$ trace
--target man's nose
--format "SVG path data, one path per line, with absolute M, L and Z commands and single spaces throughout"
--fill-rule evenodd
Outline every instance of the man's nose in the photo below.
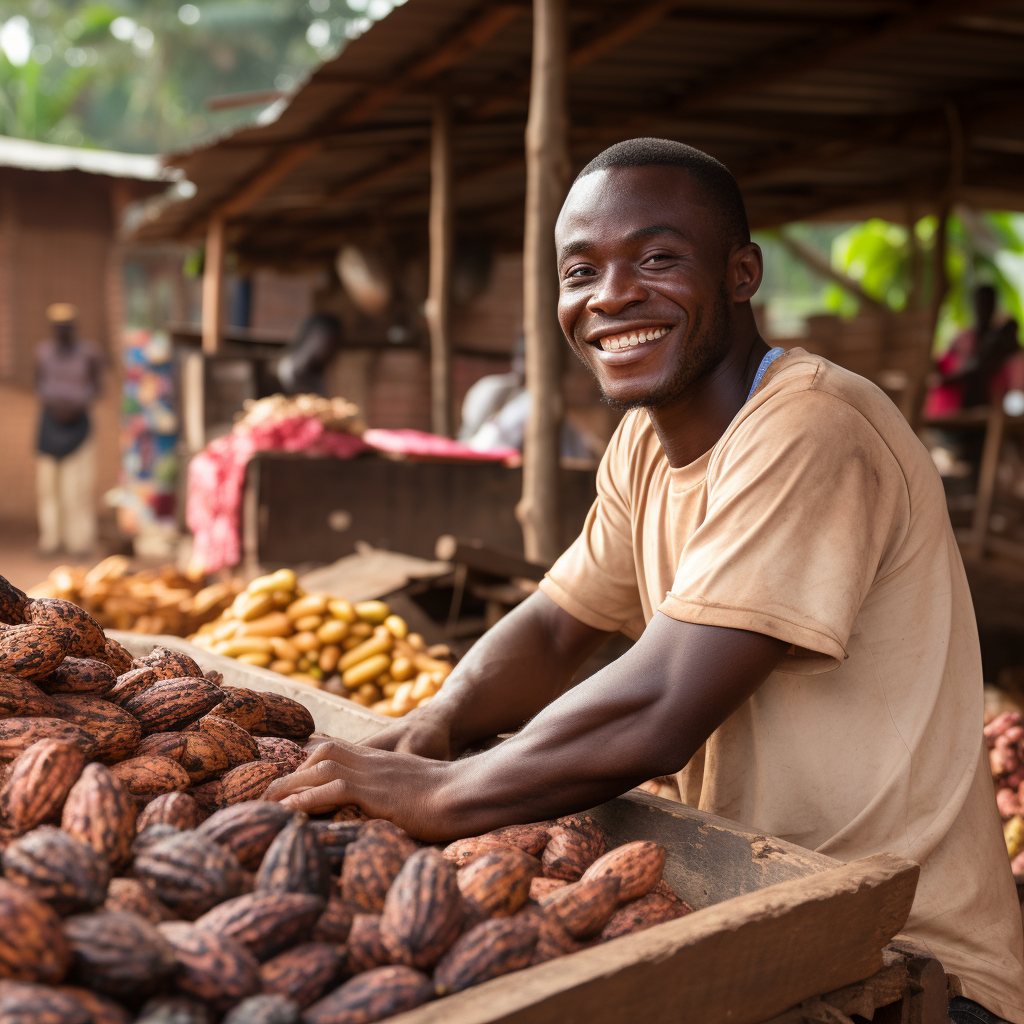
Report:
M 630 306 L 643 301 L 648 297 L 648 292 L 629 265 L 613 265 L 602 274 L 587 304 L 588 311 L 606 315 L 617 315 Z

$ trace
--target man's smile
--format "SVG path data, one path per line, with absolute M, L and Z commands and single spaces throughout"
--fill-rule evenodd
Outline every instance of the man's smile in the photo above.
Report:
M 672 328 L 665 326 L 658 327 L 641 327 L 618 333 L 601 336 L 590 343 L 598 345 L 606 352 L 612 352 L 639 346 L 663 337 Z

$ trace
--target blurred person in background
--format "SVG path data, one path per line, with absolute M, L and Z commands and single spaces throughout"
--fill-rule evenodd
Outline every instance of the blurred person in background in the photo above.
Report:
M 90 406 L 101 393 L 104 355 L 96 344 L 78 337 L 76 331 L 77 310 L 71 303 L 53 303 L 46 311 L 53 335 L 39 344 L 35 354 L 35 384 L 41 407 L 37 446 L 37 475 L 39 546 L 41 554 L 52 554 L 63 548 L 68 554 L 80 556 L 91 553 L 96 539 L 95 457 L 89 413 Z
M 277 363 L 276 370 L 280 391 L 286 395 L 307 394 L 317 394 L 327 397 L 326 371 L 329 365 L 342 346 L 343 340 L 341 323 L 336 316 L 326 313 L 315 313 L 305 320 L 290 343 L 287 352 Z

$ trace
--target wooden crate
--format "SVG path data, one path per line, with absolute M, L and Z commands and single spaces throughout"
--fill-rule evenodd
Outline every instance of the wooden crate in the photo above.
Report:
M 916 887 L 919 867 L 892 854 L 879 854 L 845 864 L 693 808 L 634 791 L 591 810 L 616 844 L 649 837 L 668 850 L 665 878 L 697 910 L 693 915 L 483 984 L 391 1019 L 397 1024 L 608 1024 L 630 1018 L 648 1024 L 677 1024 L 681 1021 L 758 1024 L 810 998 L 868 978 L 883 967 L 883 948 L 905 925 Z M 178 639 L 113 634 L 134 653 L 143 654 L 158 642 L 189 652 L 204 668 L 222 671 L 226 683 L 285 693 L 308 706 L 319 730 L 355 742 L 392 721 L 341 698 L 207 652 Z

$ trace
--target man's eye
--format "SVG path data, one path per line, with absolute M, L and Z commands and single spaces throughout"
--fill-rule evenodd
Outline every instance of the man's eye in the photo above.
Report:
M 672 258 L 669 254 L 661 253 L 655 253 L 648 257 L 644 262 L 647 265 L 661 261 L 667 261 Z
M 592 268 L 585 266 L 578 266 L 570 269 L 565 275 L 567 279 L 589 276 L 592 272 Z

